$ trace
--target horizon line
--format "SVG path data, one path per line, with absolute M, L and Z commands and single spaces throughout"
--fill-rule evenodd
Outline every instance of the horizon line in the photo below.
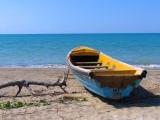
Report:
M 96 32 L 98 33 L 0 33 L 0 35 L 66 35 L 79 34 L 160 34 L 160 32 L 114 32 L 102 33 Z

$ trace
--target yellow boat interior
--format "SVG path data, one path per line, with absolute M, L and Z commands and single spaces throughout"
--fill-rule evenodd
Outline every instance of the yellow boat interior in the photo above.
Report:
M 78 47 L 80 48 L 76 48 L 71 52 L 70 57 L 70 59 L 73 65 L 74 64 L 76 66 L 83 67 L 81 68 L 89 69 L 93 71 L 111 71 L 109 72 L 113 71 L 117 73 L 121 73 L 125 74 L 126 73 L 131 74 L 135 74 L 137 71 L 133 66 L 129 65 L 114 59 L 106 55 L 105 54 L 93 49 L 86 47 Z
M 80 47 L 73 49 L 69 56 L 70 58 L 71 63 L 75 66 L 82 67 L 80 68 L 88 69 L 91 71 L 92 75 L 92 77 L 101 81 L 103 87 L 103 84 L 104 86 L 106 82 L 113 82 L 109 84 L 113 87 L 120 87 L 125 86 L 130 83 L 131 83 L 135 80 L 141 78 L 142 70 L 140 69 L 136 69 L 136 68 L 132 66 L 117 60 L 110 57 L 101 52 L 98 51 L 91 48 L 85 47 L 81 46 L 83 47 Z M 113 80 L 111 81 L 106 80 L 104 79 L 109 79 L 110 78 Z M 118 84 L 121 83 L 123 83 L 123 85 Z M 115 83 L 113 83 L 115 81 L 117 82 Z M 117 84 L 116 86 L 114 85 Z M 118 83 L 117 81 L 119 81 Z M 124 82 L 125 81 L 127 82 Z M 115 86 L 112 86 L 113 85 Z

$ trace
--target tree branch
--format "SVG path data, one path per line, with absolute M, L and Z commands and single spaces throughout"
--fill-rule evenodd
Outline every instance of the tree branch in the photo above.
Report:
M 48 88 L 48 87 L 52 87 L 59 86 L 66 94 L 67 91 L 65 89 L 67 85 L 66 82 L 66 80 L 63 80 L 61 83 L 59 78 L 55 83 L 51 83 L 45 82 L 41 81 L 43 82 L 37 81 L 29 81 L 25 80 L 17 81 L 13 81 L 0 85 L 0 89 L 1 89 L 12 86 L 18 86 L 18 90 L 15 96 L 17 97 L 21 91 L 23 87 L 26 87 L 29 92 L 33 94 L 31 91 L 30 86 L 31 85 L 33 85 L 44 86 Z
M 67 85 L 66 83 L 68 78 L 69 72 L 70 70 L 68 69 L 66 74 L 65 71 L 63 77 L 62 81 L 59 77 L 58 80 L 56 82 L 52 83 L 41 81 L 35 81 L 25 80 L 17 81 L 13 81 L 0 85 L 0 89 L 1 89 L 12 86 L 18 86 L 18 90 L 15 96 L 16 97 L 18 96 L 21 91 L 23 87 L 26 87 L 29 92 L 33 95 L 34 95 L 34 94 L 31 89 L 30 86 L 31 85 L 33 85 L 44 86 L 48 88 L 49 87 L 53 87 L 58 86 L 66 93 L 68 92 L 64 89 L 68 86 Z

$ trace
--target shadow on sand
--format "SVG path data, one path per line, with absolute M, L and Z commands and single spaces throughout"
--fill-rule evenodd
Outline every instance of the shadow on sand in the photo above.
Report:
M 145 107 L 160 106 L 160 95 L 155 95 L 152 93 L 143 88 L 144 87 L 138 86 L 140 87 L 135 88 L 131 94 L 130 97 L 125 98 L 118 100 L 113 100 L 104 98 L 93 93 L 89 91 L 93 96 L 97 97 L 102 101 L 108 104 L 112 105 L 116 108 L 134 107 L 136 106 L 137 107 Z

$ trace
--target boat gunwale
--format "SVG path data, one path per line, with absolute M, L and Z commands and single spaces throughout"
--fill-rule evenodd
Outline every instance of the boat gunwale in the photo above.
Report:
M 73 48 L 67 55 L 67 62 L 68 66 L 77 71 L 81 71 L 80 72 L 88 75 L 89 76 L 95 73 L 95 72 L 99 72 L 112 71 L 114 72 L 115 70 L 114 69 L 108 69 L 104 70 L 96 69 L 98 70 L 92 69 L 86 69 L 79 66 L 74 65 L 71 61 L 70 58 L 71 53 L 77 48 Z M 146 73 L 147 71 L 139 67 L 128 64 L 119 60 L 115 59 L 110 56 L 109 56 L 102 52 L 94 49 L 92 49 L 99 52 L 99 54 L 102 54 L 110 58 L 115 61 L 121 63 L 119 64 L 127 65 L 127 66 L 132 68 L 136 71 L 139 71 L 139 75 L 142 75 L 144 71 Z M 117 71 L 124 71 L 126 70 L 116 70 Z M 130 71 L 131 70 L 127 70 L 126 71 Z M 135 75 L 134 73 L 133 75 Z M 146 76 L 146 74 L 144 75 Z

